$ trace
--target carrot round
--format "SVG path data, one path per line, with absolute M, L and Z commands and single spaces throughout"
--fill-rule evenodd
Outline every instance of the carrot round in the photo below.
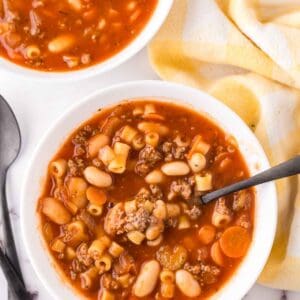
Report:
M 250 243 L 250 238 L 249 234 L 247 230 L 241 227 L 237 226 L 234 226 L 227 228 L 222 235 L 219 241 L 222 252 L 227 256 L 233 258 L 238 258 L 244 256 L 246 253 Z
M 216 231 L 215 227 L 214 227 L 211 225 L 205 225 L 201 227 L 198 232 L 198 238 L 202 244 L 207 245 L 213 242 L 214 238 L 215 240 Z
M 211 257 L 214 262 L 218 265 L 220 266 L 224 266 L 225 264 L 225 258 L 220 247 L 219 241 L 216 241 L 212 246 L 210 252 Z
M 87 188 L 86 192 L 86 196 L 90 203 L 101 206 L 102 205 L 106 203 L 107 199 L 107 195 L 101 190 L 95 187 L 91 186 Z

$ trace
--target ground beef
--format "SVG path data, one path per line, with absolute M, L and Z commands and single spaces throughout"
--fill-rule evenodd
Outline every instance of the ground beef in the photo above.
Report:
M 150 219 L 150 215 L 148 211 L 147 211 L 142 207 L 140 207 L 136 212 L 132 212 L 128 214 L 127 213 L 126 219 L 125 230 L 128 232 L 133 230 L 137 230 L 141 232 L 143 232 L 147 227 L 149 223 Z
M 178 219 L 176 218 L 169 218 L 165 220 L 165 226 L 168 228 L 176 228 L 178 224 Z
M 110 273 L 104 273 L 101 278 L 101 286 L 106 289 L 111 290 L 116 290 L 120 288 L 120 284 L 114 279 Z
M 226 199 L 223 197 L 222 197 L 217 200 L 215 208 L 216 210 L 219 214 L 231 216 L 232 215 L 232 211 L 227 207 L 226 203 Z
M 193 275 L 199 275 L 201 272 L 201 265 L 199 264 L 191 265 L 190 263 L 186 262 L 184 266 L 184 269 L 191 273 Z
M 162 200 L 163 199 L 163 195 L 162 191 L 160 187 L 156 185 L 149 185 L 150 191 L 148 189 L 144 188 L 142 188 L 134 198 L 134 199 L 137 203 L 138 208 L 139 207 L 143 207 L 145 202 L 148 201 L 154 202 L 158 200 Z
M 251 224 L 249 216 L 247 214 L 244 214 L 240 215 L 237 219 L 235 223 L 237 225 L 246 228 L 244 229 L 249 229 L 251 228 Z
M 77 277 L 77 273 L 75 273 L 71 268 L 70 272 L 70 276 L 71 280 L 75 281 Z
M 151 169 L 149 165 L 146 163 L 142 161 L 141 161 L 137 162 L 137 163 L 135 167 L 135 172 L 140 176 L 145 176 L 149 173 Z
M 72 159 L 70 159 L 68 160 L 68 164 L 69 172 L 72 177 L 82 176 L 83 171 L 85 167 L 85 164 L 83 159 L 76 157 Z
M 135 170 L 136 173 L 141 176 L 145 176 L 155 165 L 155 164 L 163 159 L 162 155 L 160 152 L 150 145 L 146 145 L 140 152 L 139 155 L 139 159 L 136 165 Z
M 190 180 L 184 179 L 178 179 L 180 180 L 173 181 L 170 186 L 170 191 L 168 197 L 170 200 L 177 196 L 181 196 L 183 199 L 187 200 L 191 199 L 192 193 L 192 188 L 193 186 L 191 182 L 188 181 Z
M 76 134 L 74 138 L 72 138 L 72 143 L 76 145 L 79 144 L 84 145 L 87 141 L 92 135 L 93 131 L 93 128 L 89 125 L 85 125 L 83 129 L 79 130 L 77 134 Z
M 83 145 L 76 145 L 74 148 L 73 154 L 75 158 L 76 157 L 83 156 L 86 152 L 86 147 Z
M 54 197 L 64 203 L 68 201 L 69 199 L 68 191 L 67 191 L 66 187 L 62 186 L 64 185 L 60 185 L 56 187 L 54 191 Z
M 140 190 L 134 198 L 135 199 L 139 206 L 139 203 L 143 203 L 142 204 L 146 201 L 152 201 L 152 196 L 149 190 L 145 188 L 141 188 Z
M 179 146 L 176 143 L 168 141 L 166 142 L 164 142 L 161 147 L 161 151 L 163 152 L 165 161 L 171 161 L 175 159 L 178 159 L 183 160 L 187 151 L 187 147 Z
M 201 264 L 201 284 L 205 285 L 214 283 L 217 281 L 217 277 L 220 275 L 221 271 L 218 267 L 211 265 Z
M 201 209 L 197 206 L 195 204 L 192 208 L 184 211 L 190 218 L 192 220 L 197 220 L 200 216 L 202 213 Z
M 214 283 L 217 281 L 217 277 L 219 276 L 221 272 L 219 268 L 215 266 L 211 265 L 205 264 L 201 262 L 193 265 L 187 262 L 184 266 L 184 269 L 191 273 L 196 279 L 200 281 L 201 285 L 205 285 Z
M 116 274 L 120 276 L 126 274 L 130 273 L 135 275 L 137 273 L 136 266 L 134 258 L 125 251 L 120 254 L 118 261 L 115 263 L 114 264 L 113 269 Z
M 110 209 L 106 215 L 104 222 L 104 228 L 106 232 L 110 235 L 115 235 L 115 234 L 119 235 L 124 233 L 126 231 L 125 230 L 124 226 L 126 221 L 126 217 L 123 205 L 123 203 L 119 203 L 114 206 L 114 207 Z
M 76 257 L 74 260 L 73 258 L 70 268 L 72 270 L 69 270 L 73 273 L 75 273 L 75 277 L 76 279 L 76 274 L 84 272 L 87 268 L 84 264 L 82 264 Z
M 76 256 L 79 262 L 83 264 L 84 266 L 88 267 L 92 265 L 93 264 L 93 260 L 91 256 L 88 253 L 88 247 L 87 243 L 82 243 L 77 247 L 76 252 Z
M 96 167 L 102 169 L 100 168 L 104 168 L 104 165 L 102 161 L 98 158 L 94 158 L 92 161 L 92 164 Z
M 163 193 L 161 189 L 158 185 L 150 185 L 149 187 L 153 197 L 151 198 L 154 198 L 155 202 L 157 200 L 162 200 L 163 198 Z
M 210 252 L 208 247 L 206 246 L 204 246 L 197 249 L 197 261 L 202 262 L 204 262 L 208 260 L 210 256 Z
M 79 216 L 78 216 L 81 221 L 83 221 L 88 228 L 91 232 L 95 232 L 96 230 L 96 222 L 93 216 L 85 209 L 83 209 L 82 211 L 81 209 Z
M 239 191 L 241 192 L 234 193 L 234 198 L 232 207 L 234 211 L 246 210 L 250 208 L 251 198 L 250 194 L 246 191 Z

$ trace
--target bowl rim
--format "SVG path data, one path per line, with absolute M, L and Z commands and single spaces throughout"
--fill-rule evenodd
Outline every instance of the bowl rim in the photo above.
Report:
M 22 238 L 26 248 L 26 252 L 38 278 L 39 278 L 48 291 L 55 299 L 59 299 L 58 291 L 68 289 L 75 299 L 80 298 L 74 289 L 69 287 L 70 286 L 67 281 L 54 289 L 48 281 L 46 276 L 46 272 L 39 263 L 32 240 L 32 230 L 37 230 L 38 222 L 36 211 L 37 199 L 30 199 L 34 202 L 35 212 L 35 228 L 30 227 L 26 221 L 30 221 L 29 214 L 27 210 L 27 194 L 31 192 L 32 173 L 35 168 L 35 163 L 50 139 L 60 125 L 66 124 L 71 117 L 73 115 L 89 103 L 95 101 L 95 98 L 103 99 L 104 95 L 112 95 L 112 97 L 119 97 L 118 100 L 109 101 L 103 104 L 99 102 L 99 106 L 105 108 L 118 103 L 125 99 L 134 100 L 132 96 L 127 98 L 120 96 L 120 92 L 136 93 L 140 94 L 136 99 L 141 99 L 146 98 L 172 102 L 175 101 L 180 105 L 189 107 L 191 106 L 200 113 L 204 113 L 189 100 L 185 101 L 186 99 L 195 97 L 202 98 L 209 101 L 216 111 L 218 109 L 225 115 L 230 116 L 231 121 L 238 122 L 242 127 L 236 130 L 241 130 L 247 137 L 258 151 L 259 157 L 257 157 L 262 165 L 260 171 L 270 167 L 268 160 L 260 144 L 253 133 L 238 115 L 218 100 L 200 90 L 178 84 L 156 80 L 146 80 L 142 81 L 137 81 L 127 82 L 111 86 L 104 89 L 98 90 L 84 98 L 79 102 L 73 105 L 57 119 L 44 135 L 41 139 L 32 156 L 29 167 L 25 175 L 24 185 L 22 184 L 20 217 Z M 275 235 L 277 222 L 277 198 L 275 184 L 271 182 L 257 188 L 258 193 L 263 193 L 266 189 L 268 213 L 266 217 L 262 215 L 262 211 L 258 209 L 266 199 L 260 199 L 257 195 L 255 209 L 254 239 L 251 244 L 246 256 L 230 278 L 222 285 L 220 291 L 210 297 L 212 299 L 217 300 L 241 299 L 252 286 L 261 272 L 265 264 L 270 253 Z M 46 158 L 47 164 L 58 149 L 62 141 L 84 121 L 93 116 L 93 112 L 96 113 L 96 109 L 94 106 L 92 113 L 88 107 L 89 114 L 88 118 L 80 116 L 81 121 L 76 121 L 76 125 L 71 126 L 69 131 L 59 144 L 55 146 L 55 150 L 50 157 Z M 239 280 L 240 271 L 246 263 L 247 261 L 247 268 L 252 270 L 252 274 L 244 273 L 248 275 L 244 281 Z M 47 250 L 42 248 L 40 253 L 53 267 L 53 261 Z M 256 236 L 258 236 L 263 245 L 260 252 L 253 253 L 253 245 L 257 246 Z M 143 95 L 145 89 L 152 90 L 156 93 L 161 93 L 161 96 Z M 257 228 L 257 223 L 268 228 L 267 232 L 261 233 Z M 44 248 L 44 241 L 39 231 L 37 234 L 42 247 Z M 55 272 L 56 276 L 61 280 L 61 274 L 54 267 L 51 273 Z M 220 122 L 216 121 L 220 128 L 226 131 Z M 180 96 L 166 96 L 167 93 L 177 95 L 177 91 Z M 234 293 L 235 294 L 228 298 L 228 293 Z M 212 120 L 217 119 L 213 115 Z M 251 262 L 249 259 L 251 251 Z M 137 91 L 142 89 L 142 93 Z M 260 220 L 264 217 L 264 221 Z
M 0 68 L 7 72 L 22 78 L 28 79 L 33 79 L 39 81 L 43 81 L 51 79 L 52 82 L 70 81 L 74 80 L 75 81 L 90 78 L 104 73 L 109 71 L 126 62 L 136 54 L 143 48 L 145 47 L 158 31 L 167 17 L 172 7 L 174 0 L 158 0 L 157 5 L 149 20 L 139 34 L 127 45 L 118 52 L 103 61 L 82 69 L 66 71 L 53 71 L 55 72 L 31 69 L 21 65 L 19 65 L 10 60 L 0 56 Z

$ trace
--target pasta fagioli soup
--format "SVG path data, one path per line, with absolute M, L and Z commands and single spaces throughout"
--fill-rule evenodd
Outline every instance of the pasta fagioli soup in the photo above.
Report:
M 158 0 L 62 0 L 58 1 L 50 0 L 0 0 L 0 55 L 17 64 L 38 70 L 47 71 L 65 71 L 84 68 L 96 64 L 105 60 L 119 52 L 129 44 L 142 30 L 149 20 L 156 7 Z
M 246 254 L 252 239 L 255 199 L 255 191 L 250 189 L 220 198 L 207 205 L 200 204 L 198 197 L 212 190 L 249 177 L 249 172 L 234 138 L 225 133 L 209 119 L 187 108 L 157 101 L 142 100 L 125 102 L 117 106 L 100 111 L 77 129 L 66 141 L 49 164 L 45 188 L 39 200 L 37 210 L 40 217 L 42 234 L 51 255 L 60 271 L 70 284 L 81 295 L 89 299 L 107 300 L 130 299 L 204 299 L 220 290 L 235 271 Z

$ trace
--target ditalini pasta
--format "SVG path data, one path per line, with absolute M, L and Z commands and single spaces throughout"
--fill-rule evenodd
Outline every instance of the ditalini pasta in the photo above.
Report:
M 252 239 L 255 199 L 255 191 L 250 189 L 220 198 L 213 203 L 202 205 L 198 200 L 200 195 L 249 176 L 249 172 L 236 143 L 214 123 L 203 116 L 186 108 L 163 102 L 141 100 L 124 102 L 116 107 L 103 110 L 75 130 L 49 164 L 46 185 L 37 207 L 41 222 L 42 234 L 55 263 L 71 284 L 84 298 L 93 300 L 152 299 L 205 299 L 220 289 L 230 277 L 246 254 Z M 81 10 L 82 3 L 77 0 L 69 0 L 69 4 L 74 11 Z M 136 1 L 130 1 L 130 9 L 134 9 Z
M 17 64 L 43 71 L 64 71 L 84 68 L 98 63 L 105 60 L 119 52 L 129 44 L 142 30 L 149 20 L 159 0 L 61 0 L 57 1 L 49 0 L 0 0 L 0 55 Z

